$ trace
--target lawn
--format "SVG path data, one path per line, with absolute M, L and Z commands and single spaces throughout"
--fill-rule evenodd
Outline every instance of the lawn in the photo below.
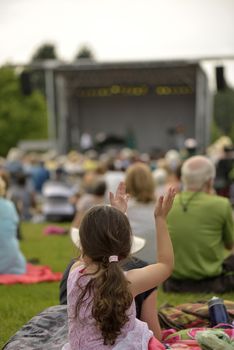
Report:
M 0 286 L 0 348 L 2 348 L 3 344 L 24 324 L 35 315 L 48 307 L 59 303 L 58 295 L 59 293 L 59 283 L 53 282 L 51 283 L 44 283 L 32 285 L 24 285 Z M 28 260 L 34 258 L 38 258 L 41 264 L 50 266 L 53 271 L 63 271 L 72 257 L 76 256 L 77 252 L 70 240 L 69 236 L 43 236 L 43 229 L 46 224 L 40 224 L 24 223 L 22 226 L 23 239 L 21 242 L 21 248 Z M 192 301 L 211 298 L 213 294 L 180 294 L 164 293 L 161 289 L 159 292 L 159 305 L 167 302 L 173 304 L 177 304 L 188 301 Z M 234 300 L 234 292 L 223 295 L 224 298 Z

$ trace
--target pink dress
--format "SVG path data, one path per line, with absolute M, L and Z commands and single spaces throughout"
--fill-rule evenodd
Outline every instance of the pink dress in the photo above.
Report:
M 80 311 L 80 317 L 74 318 L 74 312 L 80 291 L 77 281 L 82 274 L 83 267 L 78 267 L 70 272 L 68 280 L 67 289 L 68 311 L 69 339 L 69 343 L 65 344 L 62 350 L 107 350 L 111 349 L 116 350 L 148 350 L 149 341 L 153 337 L 153 333 L 149 329 L 147 324 L 141 321 L 136 318 L 135 304 L 134 300 L 127 312 L 129 320 L 124 326 L 114 345 L 112 346 L 103 344 L 103 339 L 95 324 L 95 321 L 91 315 L 92 305 L 89 304 L 92 295 L 82 304 Z M 79 280 L 80 285 L 85 286 L 91 277 L 83 275 L 84 277 Z

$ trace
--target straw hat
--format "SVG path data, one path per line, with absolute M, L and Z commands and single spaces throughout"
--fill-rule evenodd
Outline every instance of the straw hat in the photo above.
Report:
M 145 239 L 138 237 L 134 235 L 133 234 L 133 238 L 131 250 L 131 254 L 134 254 L 138 252 L 142 249 L 144 248 L 146 241 Z M 79 229 L 75 228 L 71 228 L 70 233 L 71 239 L 75 245 L 79 248 L 80 239 L 79 238 Z

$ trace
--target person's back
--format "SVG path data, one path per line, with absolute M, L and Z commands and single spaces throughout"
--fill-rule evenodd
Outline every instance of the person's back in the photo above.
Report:
M 34 165 L 31 169 L 31 176 L 34 186 L 36 192 L 41 193 L 42 189 L 43 186 L 46 181 L 49 180 L 50 175 L 49 172 L 44 166 L 42 162 L 38 163 L 40 164 Z
M 9 189 L 8 194 L 9 199 L 12 200 L 16 207 L 19 215 L 22 220 L 28 220 L 32 218 L 32 210 L 35 206 L 34 192 L 24 173 L 19 173 L 16 177 L 16 182 L 12 184 Z
M 63 350 L 78 349 L 94 350 L 115 349 L 123 350 L 134 349 L 147 349 L 148 347 L 149 340 L 152 336 L 152 332 L 148 329 L 147 324 L 137 319 L 134 300 L 127 312 L 127 316 L 129 319 L 122 328 L 120 334 L 117 338 L 114 346 L 110 345 L 104 345 L 103 340 L 100 336 L 100 332 L 97 328 L 96 321 L 92 316 L 92 304 L 93 294 L 90 294 L 88 298 L 86 298 L 79 311 L 80 317 L 76 317 L 74 310 L 76 310 L 77 301 L 83 289 L 87 284 L 91 277 L 85 274 L 85 269 L 83 265 L 75 269 L 69 274 L 68 283 L 68 291 L 67 295 L 68 301 L 69 343 Z M 79 338 L 76 336 L 77 330 L 79 333 Z
M 179 279 L 195 279 L 197 280 L 209 277 L 218 276 L 221 272 L 225 254 L 224 249 L 226 244 L 232 243 L 233 237 L 232 238 L 233 227 L 231 207 L 227 199 L 222 197 L 201 192 L 188 192 L 176 195 L 173 207 L 168 217 L 168 225 L 175 253 L 175 265 L 172 277 Z M 184 210 L 183 203 L 188 203 L 186 210 Z
M 164 291 L 185 292 L 207 292 L 205 291 L 221 292 L 230 291 L 234 289 L 234 282 L 229 272 L 234 271 L 234 260 L 232 255 L 225 259 L 225 248 L 232 251 L 234 242 L 234 232 L 231 206 L 228 200 L 214 194 L 213 186 L 215 175 L 215 168 L 213 162 L 204 156 L 194 156 L 185 161 L 182 167 L 182 175 L 183 191 L 177 195 L 171 212 L 168 217 L 168 224 L 175 254 L 175 264 L 172 276 L 164 284 Z
M 144 203 L 139 202 L 131 198 L 129 199 L 127 215 L 128 216 L 133 233 L 137 236 L 145 239 L 146 243 L 143 249 L 142 249 L 137 253 L 133 255 L 141 260 L 142 259 L 150 263 L 155 262 L 155 251 L 156 241 L 154 223 L 154 219 L 153 215 L 155 204 L 154 202 Z
M 151 263 L 155 262 L 155 253 L 156 239 L 155 232 L 154 211 L 156 198 L 155 197 L 155 187 L 152 173 L 147 165 L 142 163 L 136 162 L 127 169 L 126 176 L 126 189 L 130 196 L 128 207 L 127 214 L 132 230 L 135 235 L 146 239 L 146 243 L 144 247 L 136 256 L 141 259 Z
M 5 198 L 0 198 L 0 223 L 1 221 L 0 230 L 0 274 L 21 274 L 25 272 L 26 268 L 26 262 L 24 257 L 19 249 L 19 245 L 18 241 L 16 237 L 17 233 L 17 226 L 19 221 L 18 216 L 13 203 Z

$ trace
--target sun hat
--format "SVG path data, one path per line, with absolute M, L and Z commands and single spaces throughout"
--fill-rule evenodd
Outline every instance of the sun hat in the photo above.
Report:
M 143 249 L 146 243 L 146 240 L 140 237 L 133 235 L 132 245 L 131 250 L 131 254 L 134 254 L 138 252 L 142 249 Z M 74 244 L 79 248 L 80 239 L 79 238 L 79 230 L 80 229 L 72 227 L 74 228 L 71 228 L 70 233 L 71 239 Z

